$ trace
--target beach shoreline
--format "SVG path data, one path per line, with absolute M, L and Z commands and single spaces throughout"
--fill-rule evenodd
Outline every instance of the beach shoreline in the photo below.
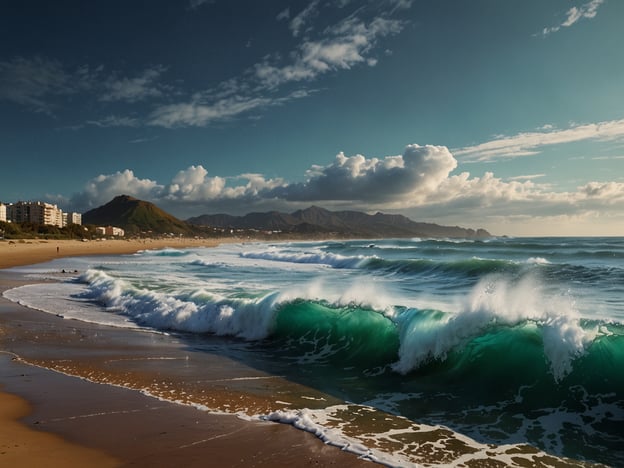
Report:
M 131 254 L 143 250 L 170 248 L 211 248 L 224 243 L 243 242 L 243 240 L 235 237 L 215 238 L 184 238 L 172 237 L 170 238 L 122 239 L 114 239 L 83 241 L 79 240 L 55 240 L 33 239 L 11 240 L 0 240 L 0 270 L 20 266 L 42 263 L 60 258 L 93 255 L 112 255 Z
M 139 351 L 119 345 L 136 332 L 67 320 L 20 306 L 0 296 L 0 402 L 2 427 L 10 428 L 10 442 L 0 449 L 0 464 L 8 463 L 12 466 L 34 466 L 47 454 L 48 466 L 205 466 L 207 462 L 221 466 L 273 466 L 277 464 L 329 466 L 361 466 L 369 462 L 325 444 L 313 435 L 283 424 L 243 420 L 233 415 L 218 415 L 189 406 L 163 401 L 120 386 L 103 385 L 72 376 L 67 372 L 51 370 L 49 354 L 59 363 L 64 355 L 90 369 L 90 343 L 79 345 L 73 340 L 77 334 L 98 336 L 103 341 L 95 343 L 98 352 L 107 347 L 112 354 L 144 360 L 144 353 L 153 352 L 148 344 Z M 218 240 L 188 239 L 117 240 L 101 241 L 50 241 L 0 242 L 0 291 L 34 282 L 2 269 L 44 262 L 69 256 L 129 254 L 146 249 L 212 247 L 224 242 L 240 242 L 240 239 L 227 238 Z M 231 369 L 231 365 L 225 362 L 221 369 Z M 43 452 L 33 447 L 47 447 Z M 173 345 L 168 351 L 178 352 Z

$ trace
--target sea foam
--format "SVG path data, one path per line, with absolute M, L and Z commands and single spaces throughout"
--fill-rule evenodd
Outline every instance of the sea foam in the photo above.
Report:
M 123 314 L 139 324 L 162 330 L 173 330 L 200 333 L 211 332 L 216 334 L 236 336 L 247 339 L 261 339 L 268 335 L 275 311 L 275 305 L 278 295 L 274 293 L 255 299 L 239 298 L 225 298 L 217 295 L 201 298 L 201 291 L 197 296 L 198 301 L 186 300 L 165 293 L 135 287 L 125 280 L 113 278 L 104 272 L 96 270 L 89 270 L 81 276 L 81 280 L 87 283 L 87 289 L 78 297 L 102 303 L 109 311 Z
M 325 265 L 337 268 L 356 268 L 368 259 L 373 257 L 361 256 L 345 256 L 337 254 L 322 252 L 287 252 L 275 250 L 260 252 L 242 252 L 240 257 L 251 259 L 259 259 L 280 262 L 315 264 Z
M 444 360 L 450 351 L 466 345 L 470 340 L 482 335 L 488 327 L 497 326 L 512 327 L 532 322 L 542 330 L 544 353 L 549 362 L 553 377 L 558 382 L 571 371 L 574 359 L 581 355 L 596 336 L 597 330 L 583 328 L 580 324 L 578 314 L 569 298 L 560 297 L 550 298 L 542 291 L 541 287 L 530 274 L 515 282 L 498 275 L 490 275 L 480 280 L 464 300 L 459 312 L 452 314 L 435 311 L 408 310 L 397 317 L 401 340 L 398 362 L 392 367 L 398 372 L 407 373 L 434 359 Z

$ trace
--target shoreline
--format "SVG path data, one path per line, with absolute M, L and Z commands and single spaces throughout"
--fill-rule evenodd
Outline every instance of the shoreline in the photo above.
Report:
M 113 255 L 132 254 L 142 250 L 170 248 L 212 248 L 224 243 L 234 243 L 243 242 L 242 239 L 227 237 L 226 238 L 204 239 L 187 238 L 149 239 L 136 239 L 124 240 L 120 239 L 104 240 L 96 240 L 84 242 L 79 240 L 57 240 L 25 239 L 21 241 L 0 240 L 0 270 L 15 267 L 43 263 L 60 258 L 96 255 Z
M 226 466 L 273 466 L 277 464 L 331 466 L 370 466 L 370 462 L 324 443 L 313 435 L 285 424 L 242 420 L 233 414 L 219 415 L 181 404 L 164 401 L 115 384 L 99 384 L 38 364 L 36 355 L 47 352 L 38 349 L 48 347 L 60 355 L 76 353 L 76 347 L 64 352 L 64 336 L 78 332 L 86 335 L 94 330 L 101 335 L 113 336 L 94 346 L 100 350 L 109 347 L 117 354 L 135 356 L 133 349 L 125 349 L 119 344 L 135 333 L 122 330 L 109 330 L 105 327 L 65 320 L 21 306 L 0 296 L 0 426 L 11 428 L 11 443 L 0 447 L 0 464 L 7 462 L 12 466 L 34 466 L 42 455 L 49 466 L 202 466 L 208 462 Z M 143 249 L 212 247 L 224 242 L 243 242 L 240 238 L 220 239 L 164 239 L 140 241 L 36 241 L 17 243 L 0 242 L 0 291 L 32 282 L 2 269 L 50 261 L 57 258 L 90 255 L 131 254 Z M 74 360 L 90 367 L 89 343 Z M 32 447 L 45 447 L 44 453 Z

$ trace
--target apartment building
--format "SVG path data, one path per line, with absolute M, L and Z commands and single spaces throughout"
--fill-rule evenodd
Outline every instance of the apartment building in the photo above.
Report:
M 64 227 L 69 220 L 75 224 L 81 224 L 81 215 L 78 213 L 68 213 L 66 216 L 60 208 L 56 205 L 43 202 L 24 202 L 20 201 L 6 205 L 6 220 L 17 223 L 24 223 L 28 222 L 38 224 L 52 225 L 60 227 Z
M 7 220 L 7 207 L 5 204 L 1 203 L 0 204 L 0 221 L 6 222 Z
M 125 231 L 121 228 L 112 226 L 108 226 L 104 227 L 96 227 L 96 231 L 97 231 L 99 235 L 106 236 L 117 236 L 122 237 L 125 235 Z
M 82 214 L 75 212 L 63 212 L 63 226 L 66 226 L 70 224 L 74 224 L 81 225 L 82 223 L 81 218 Z

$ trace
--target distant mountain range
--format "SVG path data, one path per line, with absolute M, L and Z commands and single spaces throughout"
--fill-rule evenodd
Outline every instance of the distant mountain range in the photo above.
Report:
M 428 223 L 415 222 L 404 216 L 379 213 L 372 215 L 356 211 L 331 211 L 315 206 L 303 210 L 299 210 L 289 214 L 275 211 L 260 213 L 251 213 L 244 216 L 233 216 L 225 214 L 205 215 L 191 218 L 186 221 L 193 225 L 235 229 L 252 229 L 278 231 L 295 234 L 334 235 L 340 236 L 378 238 L 385 237 L 438 237 L 461 238 L 482 238 L 491 237 L 490 233 L 482 229 L 475 230 L 456 226 L 452 227 Z
M 83 224 L 111 225 L 123 228 L 129 234 L 145 233 L 194 235 L 221 230 L 277 231 L 287 235 L 318 237 L 326 236 L 375 238 L 394 237 L 417 237 L 484 238 L 492 236 L 486 230 L 444 226 L 430 223 L 415 222 L 404 216 L 379 213 L 372 215 L 356 211 L 331 211 L 314 206 L 288 214 L 276 211 L 250 213 L 243 216 L 234 216 L 225 214 L 203 215 L 183 221 L 169 214 L 152 203 L 121 194 L 108 203 L 83 214 Z

